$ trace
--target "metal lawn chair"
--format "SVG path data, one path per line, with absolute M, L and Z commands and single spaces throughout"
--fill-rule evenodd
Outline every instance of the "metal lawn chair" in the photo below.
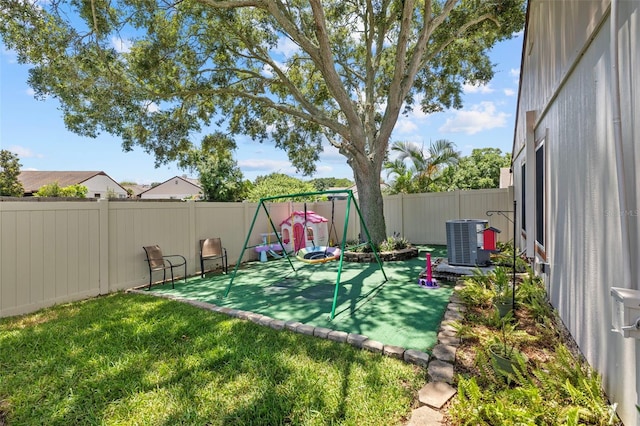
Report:
M 184 275 L 185 283 L 186 285 L 187 271 L 187 265 L 186 258 L 181 255 L 163 255 L 161 248 L 157 245 L 152 246 L 143 246 L 147 257 L 146 261 L 148 262 L 150 276 L 149 281 L 149 290 L 151 289 L 153 272 L 163 270 L 163 284 L 166 280 L 166 271 L 170 269 L 171 275 L 172 288 L 175 288 L 174 281 L 174 269 L 184 266 Z
M 221 260 L 224 273 L 227 274 L 228 270 L 227 250 L 222 245 L 220 238 L 209 238 L 207 239 L 200 240 L 200 254 L 201 278 L 205 276 L 204 260 Z

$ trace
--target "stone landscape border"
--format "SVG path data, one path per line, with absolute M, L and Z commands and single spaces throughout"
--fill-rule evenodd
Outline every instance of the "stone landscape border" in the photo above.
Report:
M 370 339 L 364 335 L 335 330 L 323 327 L 317 327 L 296 321 L 285 321 L 272 318 L 261 314 L 219 306 L 211 303 L 187 299 L 171 295 L 152 293 L 143 290 L 131 289 L 128 293 L 151 295 L 184 303 L 203 309 L 224 314 L 236 318 L 250 321 L 260 325 L 269 327 L 276 330 L 286 330 L 348 344 L 360 349 L 364 349 L 376 353 L 381 353 L 386 356 L 403 360 L 409 363 L 427 367 L 429 363 L 429 353 L 392 345 L 386 345 L 381 342 Z

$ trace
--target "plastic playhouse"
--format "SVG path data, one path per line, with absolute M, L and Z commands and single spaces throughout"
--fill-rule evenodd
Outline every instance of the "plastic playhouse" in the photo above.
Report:
M 298 251 L 308 247 L 327 246 L 328 242 L 328 220 L 312 211 L 294 211 L 291 216 L 280 223 L 282 240 L 284 248 L 287 252 Z

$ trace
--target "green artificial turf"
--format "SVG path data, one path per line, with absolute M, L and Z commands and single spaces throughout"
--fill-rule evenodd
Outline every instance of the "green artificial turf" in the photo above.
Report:
M 407 261 L 387 262 L 383 264 L 388 279 L 386 283 L 377 263 L 344 263 L 341 275 L 335 319 L 330 320 L 334 294 L 339 265 L 338 261 L 316 264 L 308 264 L 293 258 L 294 271 L 286 260 L 271 260 L 267 262 L 250 262 L 239 268 L 227 297 L 223 297 L 232 275 L 209 274 L 203 279 L 196 277 L 189 279 L 187 284 L 177 282 L 174 290 L 170 284 L 153 287 L 153 291 L 206 302 L 235 309 L 253 312 L 286 321 L 298 321 L 305 324 L 365 335 L 384 344 L 425 351 L 429 351 L 437 342 L 437 333 L 452 290 L 451 283 L 442 282 L 439 289 L 427 290 L 417 284 L 418 275 L 425 267 L 425 254 L 428 250 L 435 257 L 444 253 L 441 247 L 426 247 L 422 246 L 419 257 Z

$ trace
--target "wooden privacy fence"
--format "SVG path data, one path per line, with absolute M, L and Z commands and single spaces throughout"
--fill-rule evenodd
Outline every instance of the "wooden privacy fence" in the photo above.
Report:
M 257 203 L 219 203 L 160 201 L 12 201 L 0 201 L 0 317 L 23 314 L 58 303 L 63 303 L 142 285 L 148 282 L 148 271 L 142 246 L 159 244 L 165 254 L 180 254 L 186 257 L 190 276 L 199 271 L 199 239 L 219 236 L 228 251 L 230 264 L 236 263 L 256 208 Z M 512 210 L 512 191 L 507 189 L 428 194 L 385 196 L 385 216 L 388 234 L 396 232 L 414 243 L 446 244 L 445 220 L 465 218 L 488 218 L 491 225 L 503 231 L 499 236 L 502 242 L 512 238 L 511 225 L 501 216 L 486 217 L 486 210 Z M 346 201 L 338 200 L 333 202 L 308 202 L 306 208 L 334 221 L 340 237 L 344 226 Z M 276 228 L 295 210 L 304 210 L 304 203 L 274 203 L 267 208 Z M 263 232 L 271 232 L 266 215 L 260 213 L 249 241 L 251 245 L 261 244 Z M 357 239 L 360 229 L 355 212 L 352 208 L 347 234 L 349 239 Z M 243 261 L 257 259 L 255 251 L 247 249 Z

